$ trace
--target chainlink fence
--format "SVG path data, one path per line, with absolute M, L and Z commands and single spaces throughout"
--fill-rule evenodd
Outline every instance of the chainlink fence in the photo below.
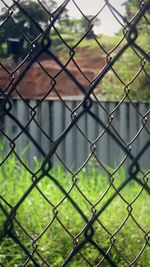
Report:
M 0 63 L 1 70 L 6 78 L 1 78 L 0 122 L 1 120 L 0 136 L 5 148 L 1 150 L 1 165 L 0 181 L 7 189 L 5 193 L 2 185 L 0 200 L 0 244 L 1 248 L 0 257 L 1 266 L 9 266 L 14 258 L 14 266 L 140 266 L 144 266 L 139 259 L 143 257 L 148 259 L 149 248 L 149 230 L 146 225 L 148 218 L 148 211 L 145 206 L 148 202 L 149 190 L 148 178 L 149 170 L 139 161 L 145 154 L 148 161 L 149 142 L 149 113 L 148 104 L 141 108 L 131 99 L 132 85 L 142 72 L 148 79 L 149 75 L 145 66 L 149 61 L 149 52 L 138 44 L 138 39 L 142 27 L 148 27 L 149 1 L 137 1 L 137 9 L 130 21 L 123 17 L 109 1 L 102 1 L 103 5 L 95 16 L 91 17 L 85 15 L 76 1 L 72 2 L 87 24 L 87 32 L 71 46 L 62 36 L 57 27 L 59 21 L 71 1 L 67 0 L 62 2 L 59 7 L 51 12 L 45 2 L 40 0 L 36 2 L 49 18 L 49 24 L 45 27 L 32 17 L 25 8 L 22 1 L 0 1 L 7 11 L 4 20 L 0 26 L 1 31 L 11 22 L 12 28 L 16 30 L 25 44 L 23 55 L 18 57 L 19 49 L 21 44 L 11 38 L 9 42 L 13 42 L 17 52 L 13 58 L 2 59 Z M 95 20 L 106 7 L 122 29 L 122 38 L 108 51 L 93 32 L 92 27 Z M 93 73 L 91 68 L 91 73 L 78 64 L 78 49 L 89 33 L 96 42 L 100 53 L 105 54 L 104 63 L 97 74 L 92 77 Z M 123 94 L 120 100 L 111 108 L 101 100 L 101 95 L 97 94 L 97 88 L 103 85 L 103 81 L 110 71 L 120 84 Z M 125 83 L 117 72 L 115 66 L 129 49 L 139 61 L 136 72 L 129 82 Z M 126 112 L 123 120 L 126 124 L 122 125 L 121 119 L 116 117 L 117 112 L 125 105 L 126 101 L 131 106 L 135 116 L 139 118 L 139 124 L 137 128 L 133 129 L 132 136 L 124 137 L 129 116 Z M 110 141 L 115 145 L 117 143 L 118 151 L 112 146 L 114 166 L 108 166 L 102 159 L 105 150 L 104 137 L 111 137 Z M 24 33 L 19 23 L 14 16 L 17 9 L 38 34 L 32 39 L 30 34 Z M 55 31 L 68 56 L 64 58 L 52 48 L 51 30 Z M 46 78 L 49 85 L 44 93 L 37 97 L 35 93 L 40 73 L 43 73 L 41 87 Z M 52 108 L 53 102 L 45 99 L 52 97 L 57 99 L 67 119 L 62 128 L 61 132 L 57 130 L 63 119 L 59 108 Z M 76 157 L 76 146 L 82 147 L 82 151 L 87 151 L 81 161 L 68 163 L 66 159 Z M 72 95 L 78 95 L 78 100 L 73 103 L 71 97 L 68 103 L 64 97 L 68 96 L 72 87 L 76 88 Z M 25 149 L 28 145 L 33 147 L 32 157 L 36 163 L 28 160 Z M 55 68 L 54 74 L 43 62 L 44 58 L 51 61 Z M 126 248 L 130 251 L 132 245 L 135 249 L 135 255 L 126 255 Z M 138 146 L 136 142 L 144 132 L 145 140 Z M 14 180 L 13 191 L 9 190 L 13 175 L 16 175 Z M 32 78 L 31 68 L 33 70 L 36 66 L 38 70 L 37 74 Z M 68 146 L 68 155 L 62 158 L 60 150 L 64 152 Z M 31 228 L 29 230 L 28 215 L 31 209 Z M 8 131 L 12 122 L 15 135 Z M 13 165 L 14 174 L 10 170 L 10 158 Z M 129 236 L 133 236 L 133 241 L 131 245 L 128 240 Z M 145 200 L 140 207 L 140 200 L 143 196 Z M 63 256 L 57 249 L 62 246 Z M 78 134 L 78 139 L 74 138 L 75 130 Z M 17 100 L 18 112 L 14 111 Z M 121 130 L 116 126 L 116 122 L 121 125 Z M 52 247 L 55 252 L 55 256 L 51 254 Z M 39 130 L 38 134 L 34 132 L 35 127 Z M 30 82 L 25 85 L 25 81 L 30 78 Z M 23 172 L 23 180 L 21 180 L 21 168 Z M 54 123 L 58 125 L 53 132 Z M 43 142 L 38 141 L 41 134 Z M 120 162 L 117 154 L 121 152 Z M 124 214 L 122 215 L 121 206 L 123 206 Z M 147 260 L 145 267 L 149 265 L 149 260 Z M 96 127 L 96 135 L 92 135 Z M 28 96 L 22 88 L 28 91 Z M 77 219 L 72 219 L 75 213 Z M 89 126 L 85 125 L 89 119 Z M 129 235 L 125 234 L 129 228 Z M 56 161 L 59 167 L 54 166 Z M 15 251 L 11 248 L 15 245 Z M 94 191 L 90 190 L 93 185 Z M 24 214 L 22 219 L 20 213 Z M 83 179 L 86 185 L 82 184 Z M 103 178 L 99 178 L 102 173 Z M 31 196 L 35 193 L 35 198 Z M 37 217 L 38 221 L 33 219 Z

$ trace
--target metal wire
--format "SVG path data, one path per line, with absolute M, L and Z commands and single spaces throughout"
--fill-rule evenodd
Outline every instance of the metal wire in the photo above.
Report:
M 135 156 L 132 152 L 131 147 L 143 130 L 149 133 L 147 123 L 148 111 L 143 115 L 136 107 L 130 96 L 130 91 L 133 83 L 139 76 L 141 72 L 149 77 L 145 67 L 145 62 L 149 62 L 149 52 L 138 44 L 138 38 L 140 31 L 138 26 L 142 19 L 148 25 L 147 13 L 150 7 L 150 2 L 139 1 L 138 9 L 133 18 L 129 21 L 111 4 L 111 1 L 103 1 L 104 5 L 98 10 L 97 14 L 90 18 L 84 14 L 79 5 L 74 0 L 72 1 L 82 16 L 88 23 L 88 31 L 72 46 L 66 41 L 57 28 L 57 24 L 61 16 L 65 11 L 71 1 L 69 0 L 63 1 L 59 7 L 51 13 L 42 1 L 38 0 L 37 3 L 50 18 L 49 24 L 45 29 L 36 21 L 31 17 L 22 5 L 23 1 L 17 1 L 13 0 L 11 6 L 5 0 L 1 1 L 7 10 L 6 17 L 0 26 L 0 30 L 10 21 L 22 39 L 26 42 L 28 49 L 25 57 L 18 62 L 13 69 L 9 69 L 3 61 L 0 62 L 1 69 L 8 75 L 7 84 L 1 88 L 1 98 L 0 119 L 2 123 L 5 117 L 7 117 L 16 124 L 19 129 L 19 133 L 12 139 L 2 126 L 0 127 L 1 134 L 9 143 L 9 152 L 4 156 L 0 164 L 1 168 L 6 164 L 9 157 L 13 154 L 16 159 L 31 176 L 31 182 L 24 194 L 18 200 L 15 205 L 11 205 L 3 195 L 3 191 L 0 197 L 0 209 L 5 218 L 0 232 L 1 244 L 9 237 L 24 253 L 27 259 L 18 266 L 51 266 L 51 259 L 44 258 L 39 246 L 40 241 L 47 231 L 51 231 L 52 226 L 58 223 L 72 243 L 72 250 L 66 254 L 61 266 L 73 266 L 73 260 L 77 255 L 82 259 L 85 266 L 118 266 L 112 254 L 115 252 L 121 260 L 123 266 L 141 266 L 138 262 L 142 254 L 149 246 L 149 232 L 140 225 L 138 217 L 133 214 L 134 204 L 140 197 L 143 191 L 149 194 L 148 175 L 150 171 L 144 171 L 142 167 L 139 163 L 139 159 L 145 154 L 150 144 L 149 140 Z M 70 113 L 70 122 L 61 134 L 54 141 L 45 131 L 37 119 L 38 113 L 38 109 L 48 96 L 54 91 L 61 102 Z M 36 237 L 32 236 L 25 226 L 19 219 L 19 211 L 31 194 L 35 188 L 45 203 L 48 209 L 52 210 L 53 214 L 52 218 Z M 76 58 L 77 50 L 83 40 L 85 39 L 89 31 L 101 51 L 105 54 L 105 65 L 93 79 L 90 79 L 79 64 Z M 90 202 L 90 197 L 78 184 L 78 176 L 82 170 L 88 168 L 90 161 L 94 158 L 97 165 L 106 173 L 109 179 L 109 184 L 101 197 L 94 203 Z M 90 150 L 85 161 L 81 163 L 77 170 L 73 171 L 59 155 L 58 150 L 67 136 L 74 128 L 78 131 L 87 144 L 90 145 Z M 33 108 L 26 100 L 25 100 L 19 88 L 24 78 L 35 63 L 39 66 L 40 70 L 49 78 L 51 84 L 49 88 Z M 110 51 L 107 51 L 103 44 L 99 42 L 97 37 L 92 30 L 94 20 L 100 15 L 102 11 L 107 8 L 118 23 L 122 29 L 122 37 L 119 42 L 115 44 Z M 113 116 L 118 109 L 122 106 L 126 99 L 136 110 L 137 116 L 140 116 L 142 125 L 139 130 L 129 142 L 125 141 L 113 124 Z M 120 251 L 115 240 L 117 236 L 127 224 L 131 218 L 140 232 L 142 230 L 144 242 L 140 252 L 133 259 L 129 259 L 123 254 L 124 250 Z M 101 100 L 97 97 L 96 89 L 106 77 L 111 70 L 114 76 L 124 88 L 124 95 L 113 110 L 109 111 L 103 106 Z M 98 144 L 106 134 L 112 138 L 113 142 L 119 146 L 121 151 L 124 153 L 124 157 L 115 169 L 111 170 L 105 165 L 97 154 L 96 148 Z M 111 232 L 105 225 L 101 219 L 102 214 L 106 213 L 107 209 L 118 196 L 127 208 L 127 215 L 115 231 Z M 26 136 L 29 143 L 33 144 L 42 158 L 41 165 L 35 173 L 22 158 L 16 148 L 17 141 L 21 135 Z M 128 49 L 131 49 L 134 56 L 140 60 L 140 68 L 128 83 L 125 83 L 115 67 L 116 63 Z M 83 97 L 79 104 L 72 109 L 68 106 L 63 97 L 57 88 L 57 81 L 63 72 L 75 85 L 77 89 Z M 72 205 L 72 210 L 76 212 L 84 222 L 84 227 L 82 226 L 79 233 L 75 236 L 67 226 L 66 221 L 59 215 L 59 211 L 66 200 Z M 72 183 L 69 189 L 66 189 L 52 173 L 53 166 L 52 161 L 53 156 L 57 157 L 64 169 L 72 178 Z M 103 130 L 99 132 L 95 140 L 91 141 L 78 122 L 86 115 L 90 116 Z M 33 40 L 23 32 L 18 23 L 14 18 L 16 8 L 23 16 L 35 26 L 39 33 Z M 17 116 L 12 113 L 14 103 L 12 99 L 14 94 L 26 105 L 31 117 L 25 125 Z M 40 182 L 47 178 L 47 183 L 53 183 L 63 196 L 61 200 L 56 204 L 52 203 L 44 192 L 40 187 Z M 69 56 L 68 60 L 63 60 L 51 50 L 52 43 L 50 37 L 51 30 L 55 31 L 67 52 Z M 48 154 L 35 137 L 28 129 L 33 121 L 51 145 Z M 134 181 L 140 186 L 140 190 L 132 201 L 129 202 L 124 196 L 123 190 Z M 109 238 L 110 244 L 106 250 L 96 237 L 95 224 L 96 222 Z M 40 59 L 44 55 L 56 63 L 59 69 L 56 74 L 52 76 L 48 71 Z M 115 177 L 121 168 L 129 160 L 130 162 L 125 179 L 117 188 L 114 182 Z M 72 197 L 72 192 L 77 190 L 79 194 L 90 207 L 91 215 L 87 216 L 80 206 L 80 203 Z M 79 73 L 86 81 L 88 85 L 88 91 L 72 72 L 68 65 L 72 63 Z M 99 255 L 99 259 L 96 264 L 90 261 L 86 249 L 87 245 Z M 101 107 L 107 118 L 106 123 L 98 115 L 93 112 L 93 106 L 95 102 Z M 29 249 L 25 244 L 24 240 L 20 238 L 14 225 L 16 225 L 23 235 L 30 240 L 32 247 Z M 113 189 L 113 194 L 109 194 L 110 189 Z M 102 201 L 106 196 L 106 202 Z M 69 91 L 70 87 L 65 89 Z M 9 251 L 7 256 L 9 259 Z

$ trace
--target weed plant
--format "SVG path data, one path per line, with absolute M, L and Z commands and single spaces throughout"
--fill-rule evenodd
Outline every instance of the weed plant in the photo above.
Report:
M 89 220 L 93 215 L 98 213 L 116 191 L 115 190 L 128 178 L 123 169 L 117 172 L 114 176 L 113 186 L 110 186 L 110 178 L 97 168 L 89 165 L 80 172 L 77 177 L 72 178 L 71 174 L 64 171 L 61 166 L 54 167 L 50 172 L 50 176 L 44 176 L 37 184 L 19 207 L 13 222 L 12 232 L 28 250 L 32 254 L 34 244 L 33 240 L 37 240 L 38 248 L 33 257 L 36 259 L 40 266 L 46 266 L 39 257 L 38 252 L 52 267 L 61 266 L 75 245 L 75 241 L 80 243 L 84 238 L 84 228 L 86 223 L 80 214 L 67 198 L 64 199 L 64 194 L 57 185 L 57 181 L 68 193 L 70 191 L 69 195 L 88 219 Z M 123 256 L 131 263 L 146 244 L 145 234 L 149 229 L 149 213 L 150 201 L 147 191 L 142 189 L 138 183 L 132 180 L 120 191 L 121 196 L 117 195 L 104 210 L 93 224 L 94 234 L 93 239 L 106 253 L 112 245 L 112 248 L 108 254 L 117 266 L 129 266 L 129 264 L 123 260 Z M 1 194 L 0 202 L 2 209 L 0 209 L 0 232 L 3 233 L 7 215 L 29 188 L 33 182 L 32 174 L 25 169 L 17 160 L 14 155 L 10 155 L 7 159 L 1 166 L 0 171 L 0 196 Z M 0 262 L 3 266 L 8 267 L 13 266 L 17 267 L 22 266 L 28 258 L 19 245 L 12 240 L 8 234 L 5 238 L 1 238 L 0 243 Z M 88 260 L 92 266 L 96 266 L 104 257 L 88 242 L 82 249 L 81 252 Z M 134 265 L 142 267 L 150 266 L 150 250 L 149 252 L 148 244 Z M 89 265 L 78 252 L 69 265 L 72 267 L 81 266 L 85 267 Z M 100 266 L 106 267 L 110 265 L 105 259 Z M 39 164 L 36 159 L 35 173 L 37 171 Z M 30 260 L 26 266 L 34 266 Z M 55 177 L 56 183 L 50 177 Z M 25 228 L 21 229 L 20 223 Z M 47 224 L 51 225 L 46 230 Z M 138 198 L 135 198 L 141 192 Z M 45 228 L 43 235 L 41 234 Z M 0 160 L 2 163 L 2 156 Z

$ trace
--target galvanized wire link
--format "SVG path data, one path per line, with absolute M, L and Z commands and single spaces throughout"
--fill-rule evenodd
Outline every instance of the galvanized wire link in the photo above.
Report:
M 19 266 L 52 266 L 51 257 L 46 243 L 44 247 L 47 257 L 43 256 L 41 245 L 45 236 L 58 229 L 66 236 L 73 248 L 64 255 L 59 255 L 62 260 L 56 266 L 74 266 L 74 259 L 82 259 L 83 266 L 143 266 L 139 264 L 140 257 L 149 249 L 149 230 L 145 229 L 134 209 L 143 194 L 150 195 L 149 180 L 149 170 L 141 165 L 142 159 L 149 149 L 150 143 L 148 138 L 137 147 L 137 140 L 142 140 L 141 135 L 149 136 L 149 113 L 148 104 L 140 107 L 133 101 L 130 93 L 133 89 L 138 78 L 142 75 L 149 79 L 147 67 L 149 60 L 149 52 L 139 44 L 141 21 L 145 27 L 149 28 L 149 1 L 138 1 L 136 13 L 129 20 L 118 11 L 111 1 L 104 0 L 102 5 L 95 15 L 87 16 L 75 0 L 64 0 L 58 7 L 51 10 L 49 2 L 37 0 L 36 2 L 48 18 L 47 24 L 43 25 L 31 16 L 21 0 L 8 2 L 1 0 L 4 10 L 4 18 L 0 25 L 0 31 L 7 30 L 9 23 L 24 43 L 26 48 L 23 56 L 14 55 L 15 58 L 1 59 L 0 67 L 4 80 L 0 74 L 0 138 L 5 141 L 4 150 L 0 152 L 1 160 L 0 164 L 1 172 L 0 182 L 7 183 L 7 176 L 12 176 L 5 168 L 12 156 L 16 163 L 15 169 L 21 167 L 30 177 L 30 182 L 21 195 L 16 191 L 15 186 L 13 194 L 18 196 L 17 201 L 11 203 L 6 192 L 0 192 L 0 213 L 3 219 L 0 225 L 0 246 L 9 240 L 16 245 L 18 256 L 23 251 L 25 260 L 20 259 Z M 109 50 L 94 33 L 93 28 L 94 22 L 106 8 L 121 27 L 122 37 Z M 87 24 L 86 32 L 71 44 L 59 30 L 58 24 L 71 2 Z M 28 228 L 26 220 L 22 221 L 19 215 L 27 204 L 31 208 L 31 196 L 35 190 L 50 215 L 45 219 L 41 213 L 40 232 L 32 234 Z M 140 250 L 131 258 L 124 254 L 124 249 L 120 249 L 118 242 L 124 230 L 131 222 L 143 236 L 143 242 Z M 82 44 L 89 35 L 96 45 L 99 54 L 104 53 L 102 67 L 93 66 L 85 67 L 78 55 Z M 111 105 L 101 100 L 102 95 L 98 93 L 109 74 L 115 79 L 123 93 L 119 101 Z M 86 190 L 80 183 L 80 174 L 85 172 L 85 178 L 92 174 L 93 166 L 97 171 L 94 175 L 104 174 L 104 183 L 102 191 L 93 202 L 90 193 L 90 188 Z M 121 109 L 125 109 L 125 105 L 128 105 L 130 111 L 138 120 L 138 127 L 133 123 L 135 127 L 128 137 L 124 135 L 124 129 L 118 129 L 118 115 Z M 131 53 L 139 63 L 134 74 L 130 80 L 125 81 L 116 64 L 122 64 L 121 59 L 125 53 Z M 116 218 L 116 228 L 109 229 L 107 222 L 112 205 L 119 198 L 126 211 L 126 215 L 123 219 Z M 67 204 L 72 207 L 72 213 L 76 213 L 81 222 L 80 232 L 75 233 L 73 225 L 69 228 L 67 214 L 61 214 L 63 205 Z M 30 30 L 25 32 L 15 16 L 18 9 L 27 25 L 30 25 L 36 34 L 30 34 Z M 63 168 L 64 176 L 69 181 L 67 185 L 60 181 L 54 171 L 56 163 Z M 48 189 L 52 187 L 62 195 L 55 203 L 50 193 L 42 185 L 46 180 Z M 38 85 L 40 74 L 43 80 L 43 91 L 45 81 L 48 85 L 46 90 L 36 97 L 36 89 Z M 130 185 L 133 190 L 136 183 L 139 189 L 135 194 L 133 199 L 126 197 L 124 193 Z M 101 233 L 105 235 L 109 246 L 105 247 L 97 233 L 95 224 L 99 227 Z M 59 38 L 58 51 L 54 52 L 52 46 L 53 42 L 52 31 Z M 73 197 L 75 191 L 87 207 L 87 211 L 83 210 L 78 200 Z M 66 102 L 65 98 L 70 92 L 72 86 L 76 95 L 76 101 L 72 101 L 72 96 Z M 111 150 L 104 159 L 107 143 L 114 152 L 114 159 L 110 158 Z M 116 182 L 123 168 L 125 179 L 118 184 Z M 95 251 L 96 262 L 89 257 L 89 250 Z M 129 115 L 127 111 L 123 119 L 126 127 L 129 120 Z M 63 57 L 59 50 L 60 43 L 65 52 Z M 114 254 L 118 257 L 121 265 L 117 265 Z M 9 262 L 10 252 L 6 250 L 6 256 Z M 116 166 L 108 167 L 108 162 L 112 164 L 113 160 Z M 0 253 L 0 263 L 3 267 L 3 260 Z M 55 240 L 51 240 L 52 247 L 56 245 Z M 49 67 L 50 60 L 53 64 L 53 69 Z M 84 152 L 80 158 L 78 150 Z M 95 176 L 95 187 L 99 185 Z M 30 246 L 27 246 L 25 240 L 29 240 Z M 115 160 L 120 152 L 120 160 Z M 34 159 L 38 162 L 35 168 Z M 34 71 L 38 71 L 33 79 Z M 88 53 L 94 53 L 92 49 Z M 33 100 L 29 100 L 31 94 Z M 1 41 L 6 43 L 6 39 Z M 58 107 L 55 102 L 59 102 Z M 65 154 L 67 148 L 69 152 Z

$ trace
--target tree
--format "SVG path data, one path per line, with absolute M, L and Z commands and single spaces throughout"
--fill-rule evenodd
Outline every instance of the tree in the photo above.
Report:
M 37 23 L 42 27 L 46 27 L 50 18 L 49 14 L 47 13 L 41 5 L 33 0 L 24 0 L 24 1 L 20 3 L 20 7 L 16 5 L 13 12 L 12 16 L 8 19 L 1 29 L 1 37 L 0 37 L 2 42 L 7 40 L 9 38 L 17 38 L 21 37 L 21 34 L 17 28 L 18 27 L 32 42 L 40 33 L 40 31 L 33 21 L 33 20 Z M 1 15 L 0 16 L 0 22 L 3 22 L 8 15 L 8 9 L 7 11 L 5 7 L 3 10 L 3 14 Z M 52 9 L 56 7 L 56 5 L 55 1 L 49 1 L 50 5 Z M 47 5 L 47 1 L 43 2 L 45 6 Z M 21 6 L 22 10 L 19 10 Z M 22 11 L 25 10 L 25 12 Z M 15 24 L 13 22 L 14 20 Z M 16 23 L 17 27 L 15 25 Z
M 137 0 L 128 0 L 122 4 L 125 6 L 126 13 L 126 17 L 127 19 L 131 19 L 136 13 L 137 10 L 139 6 L 139 1 Z
M 61 20 L 60 18 L 59 28 L 59 32 L 65 34 L 78 34 L 83 35 L 89 31 L 90 27 L 91 24 L 95 25 L 93 26 L 100 24 L 100 20 L 97 18 L 96 17 L 93 21 L 92 19 L 93 17 L 92 15 L 88 15 L 85 20 L 84 16 L 83 18 L 76 19 L 78 18 L 69 18 L 68 14 L 66 12 L 66 16 L 64 16 Z M 93 38 L 93 34 L 94 32 L 92 28 L 88 34 L 87 34 L 86 38 L 89 38 L 87 39 Z
M 125 6 L 126 13 L 126 17 L 128 20 L 132 19 L 140 8 L 144 1 L 144 4 L 148 3 L 149 0 L 142 1 L 136 0 L 128 0 L 122 4 Z M 150 19 L 150 15 L 149 13 L 147 15 Z
M 88 32 L 88 34 L 86 36 L 87 40 L 88 39 L 94 38 L 93 37 L 94 32 L 93 27 L 89 32 L 90 26 L 91 25 L 95 26 L 100 24 L 100 19 L 97 17 L 94 18 L 94 20 L 92 15 L 87 15 L 85 20 L 85 18 L 82 18 L 81 20 L 81 24 L 82 30 L 84 34 Z
M 61 34 L 70 34 L 68 35 L 77 34 L 83 34 L 84 32 L 83 28 L 82 27 L 82 20 L 80 19 L 66 17 L 62 19 L 61 18 L 59 25 L 58 24 L 58 29 Z
M 1 10 L 2 14 L 0 16 L 0 24 L 3 24 L 0 28 L 0 53 L 2 57 L 7 56 L 11 53 L 12 53 L 12 49 L 10 49 L 10 40 L 8 47 L 7 52 L 8 53 L 4 52 L 4 46 L 5 48 L 7 43 L 11 38 L 11 43 L 14 39 L 13 43 L 14 42 L 13 46 L 19 46 L 19 50 L 17 51 L 16 49 L 16 56 L 19 53 L 23 55 L 28 49 L 28 42 L 24 42 L 27 37 L 28 40 L 33 41 L 38 37 L 41 32 L 38 26 L 38 25 L 44 29 L 48 26 L 48 23 L 50 19 L 50 12 L 51 12 L 57 8 L 57 3 L 53 0 L 43 0 L 41 5 L 39 2 L 35 2 L 35 0 L 23 0 L 22 2 L 18 1 L 18 4 L 14 5 L 13 9 L 13 13 L 9 16 L 8 10 L 6 7 Z M 19 42 L 19 45 L 17 45 L 16 40 L 20 41 Z M 3 23 L 7 17 L 9 17 L 8 18 L 4 24 Z M 25 39 L 24 36 L 26 37 Z
M 139 75 L 133 84 L 134 90 L 131 90 L 130 96 L 134 99 L 143 100 L 150 100 L 150 92 L 149 88 L 150 76 L 150 66 L 149 66 L 147 58 L 144 59 L 146 63 L 142 72 L 142 75 Z M 147 10 L 136 26 L 138 34 L 138 36 L 136 42 L 141 49 L 145 52 L 145 55 L 149 50 L 149 25 L 148 21 L 150 20 L 150 14 Z M 142 1 L 136 0 L 129 0 L 124 3 L 126 11 L 126 17 L 129 22 L 136 14 L 140 8 L 140 5 L 143 4 Z M 129 63 L 133 72 L 139 64 L 139 59 L 135 54 L 131 54 L 133 55 L 129 56 L 129 60 L 127 60 Z M 144 54 L 142 54 L 138 51 L 142 59 L 143 55 Z M 145 0 L 145 5 L 150 0 Z

